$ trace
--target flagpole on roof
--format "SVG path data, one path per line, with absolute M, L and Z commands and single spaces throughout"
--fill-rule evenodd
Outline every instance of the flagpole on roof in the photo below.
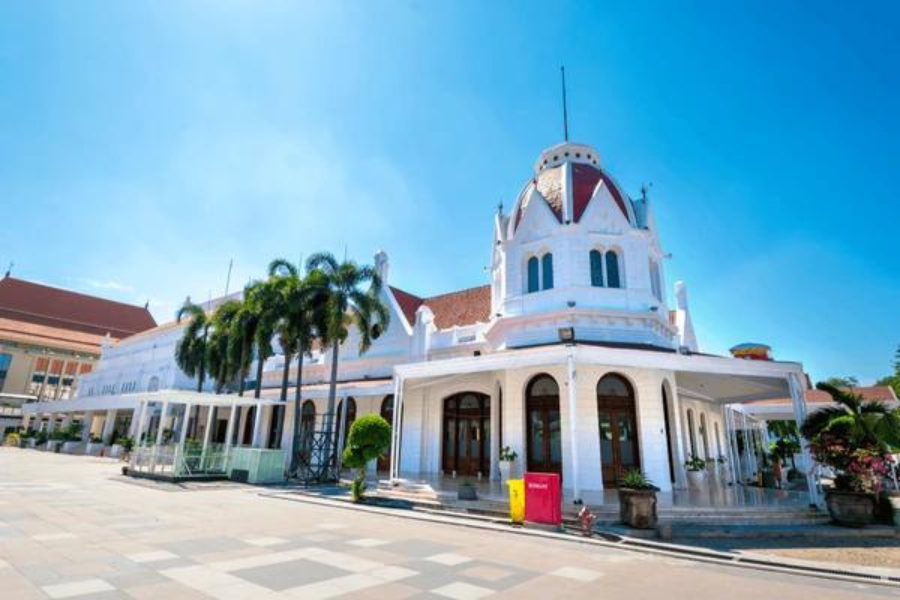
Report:
M 565 70 L 564 66 L 561 66 L 562 100 L 563 110 L 564 139 L 567 143 L 569 138 L 568 133 L 567 108 L 566 86 L 565 75 Z

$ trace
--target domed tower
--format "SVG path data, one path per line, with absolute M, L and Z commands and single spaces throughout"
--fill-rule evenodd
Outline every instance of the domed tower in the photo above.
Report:
M 561 328 L 573 328 L 576 341 L 642 344 L 671 348 L 678 346 L 676 327 L 669 322 L 664 283 L 663 255 L 646 195 L 633 201 L 603 169 L 597 151 L 588 145 L 567 142 L 544 150 L 533 166 L 534 176 L 525 183 L 509 214 L 498 213 L 495 223 L 492 269 L 492 311 L 494 320 L 487 336 L 496 348 L 518 347 L 559 341 Z

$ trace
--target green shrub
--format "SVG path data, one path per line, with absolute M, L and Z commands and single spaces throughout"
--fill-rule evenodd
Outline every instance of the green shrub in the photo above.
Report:
M 638 490 L 657 490 L 656 486 L 638 469 L 629 469 L 623 474 L 619 480 L 619 487 Z
M 686 468 L 691 471 L 700 471 L 705 470 L 707 466 L 706 461 L 694 455 L 692 455 L 685 463 Z
M 20 445 L 21 437 L 18 433 L 13 432 L 8 434 L 5 438 L 5 445 L 10 446 L 16 447 Z
M 356 503 L 363 499 L 366 488 L 365 480 L 367 464 L 383 455 L 389 449 L 391 441 L 391 425 L 379 415 L 371 414 L 357 419 L 351 427 L 343 457 L 343 464 L 359 470 L 351 488 L 351 495 Z
M 123 447 L 126 452 L 131 452 L 134 446 L 134 440 L 130 437 L 124 436 L 116 439 L 115 444 Z

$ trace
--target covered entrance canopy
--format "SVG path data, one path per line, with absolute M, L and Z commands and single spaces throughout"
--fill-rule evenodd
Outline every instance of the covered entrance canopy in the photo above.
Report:
M 803 393 L 803 383 L 806 379 L 800 364 L 791 362 L 757 361 L 699 354 L 684 354 L 658 349 L 640 349 L 592 344 L 574 343 L 510 350 L 480 356 L 462 357 L 395 366 L 395 404 L 393 429 L 391 477 L 398 480 L 400 473 L 402 428 L 401 419 L 406 392 L 424 386 L 439 385 L 477 374 L 533 367 L 539 368 L 564 367 L 565 376 L 560 382 L 559 403 L 572 417 L 567 420 L 567 439 L 579 440 L 578 430 L 587 426 L 578 413 L 577 376 L 576 366 L 592 365 L 612 369 L 643 369 L 673 373 L 678 396 L 695 399 L 722 407 L 768 398 L 790 397 L 796 420 L 803 420 L 806 415 L 806 405 Z M 572 489 L 575 499 L 581 499 L 579 456 L 583 451 L 577 443 L 569 447 L 571 472 L 565 473 L 566 486 Z M 610 414 L 624 411 L 614 402 L 608 402 Z M 815 500 L 815 487 L 810 480 L 811 499 Z M 676 454 L 674 460 L 681 461 L 681 454 Z M 729 442 L 729 455 L 733 452 Z

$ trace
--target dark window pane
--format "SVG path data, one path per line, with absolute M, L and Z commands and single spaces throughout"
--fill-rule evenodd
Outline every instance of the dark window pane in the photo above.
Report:
M 547 253 L 542 258 L 543 282 L 542 289 L 552 289 L 554 285 L 553 278 L 553 258 L 551 253 Z
M 607 283 L 608 287 L 615 288 L 620 288 L 621 284 L 619 270 L 618 256 L 615 252 L 611 251 L 606 253 L 606 263 Z
M 601 253 L 595 249 L 590 252 L 590 261 L 591 285 L 597 287 L 602 287 L 604 284 L 603 280 L 602 257 Z
M 535 292 L 539 290 L 539 263 L 537 257 L 533 257 L 528 260 L 527 267 L 527 291 L 530 293 Z

